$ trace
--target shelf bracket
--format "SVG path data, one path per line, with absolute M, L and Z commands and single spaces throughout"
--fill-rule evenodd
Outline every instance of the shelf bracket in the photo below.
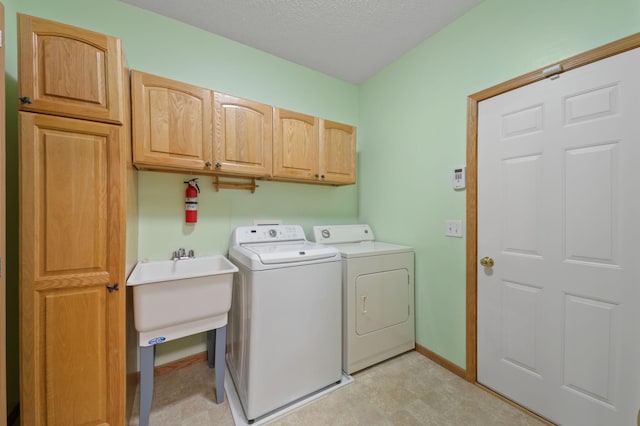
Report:
M 260 186 L 255 184 L 256 178 L 249 178 L 250 182 L 230 181 L 221 181 L 218 176 L 214 176 L 214 184 L 216 192 L 219 192 L 220 189 L 229 189 L 250 190 L 251 193 L 255 193 L 255 189 Z

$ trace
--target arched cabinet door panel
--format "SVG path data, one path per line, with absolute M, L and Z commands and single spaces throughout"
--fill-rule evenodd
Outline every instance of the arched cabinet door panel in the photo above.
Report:
M 19 51 L 19 97 L 21 110 L 122 124 L 125 110 L 123 91 L 123 56 L 121 40 L 113 37 L 60 23 L 18 13 Z
M 319 167 L 321 176 L 324 176 L 323 180 L 328 183 L 341 184 L 351 184 L 356 182 L 356 128 L 348 125 L 327 120 L 321 120 L 321 127 L 320 148 L 319 159 L 320 163 Z
M 191 171 L 210 171 L 212 167 L 212 93 L 206 89 L 138 71 L 131 71 L 133 136 L 134 146 L 133 152 L 134 162 L 141 169 L 148 168 L 171 169 Z
M 319 175 L 318 164 L 319 118 L 278 108 L 274 108 L 274 117 L 273 174 L 274 178 L 287 178 L 309 180 L 316 180 Z
M 272 177 L 272 118 L 273 114 L 271 106 L 221 93 L 214 92 L 214 171 L 220 174 L 237 175 L 257 177 Z

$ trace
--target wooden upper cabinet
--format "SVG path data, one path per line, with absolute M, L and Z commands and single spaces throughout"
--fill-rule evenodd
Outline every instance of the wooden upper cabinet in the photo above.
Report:
M 319 170 L 321 180 L 326 183 L 341 184 L 353 184 L 356 180 L 356 128 L 348 125 L 327 120 L 321 120 L 320 135 Z
M 212 92 L 207 89 L 137 71 L 131 71 L 133 162 L 139 168 L 153 168 L 195 171 L 212 171 L 212 147 L 213 143 L 212 126 Z
M 241 177 L 250 177 L 334 185 L 343 185 L 356 183 L 356 129 L 350 126 L 248 100 L 137 71 L 131 71 L 131 80 L 133 161 L 138 169 L 148 169 L 193 172 Z
M 273 178 L 286 178 L 308 180 L 316 180 L 319 176 L 318 162 L 319 144 L 319 118 L 278 108 L 274 108 L 274 130 L 273 153 Z
M 123 122 L 124 109 L 124 100 L 122 92 L 122 77 L 123 57 L 121 41 L 116 38 L 87 30 L 18 13 L 19 51 L 19 94 L 21 110 L 80 118 L 119 124 Z
M 356 128 L 347 125 L 281 109 L 274 108 L 274 159 L 273 178 L 277 179 L 337 185 L 342 185 L 355 183 L 356 177 Z
M 125 286 L 122 266 L 124 201 L 123 196 L 124 159 L 122 141 L 123 127 L 98 122 L 40 114 L 20 112 L 20 303 L 21 420 L 23 425 L 124 425 L 125 335 Z
M 214 121 L 215 125 L 214 140 L 214 169 L 215 173 L 256 177 L 270 177 L 272 173 L 272 124 L 273 108 L 268 105 L 216 92 L 214 96 Z

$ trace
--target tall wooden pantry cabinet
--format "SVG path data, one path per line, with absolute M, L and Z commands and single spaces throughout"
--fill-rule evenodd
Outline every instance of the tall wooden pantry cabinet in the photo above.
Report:
M 19 50 L 20 256 L 20 361 L 22 425 L 125 425 L 125 270 L 126 146 L 128 125 L 123 54 L 120 39 L 26 15 L 18 15 Z

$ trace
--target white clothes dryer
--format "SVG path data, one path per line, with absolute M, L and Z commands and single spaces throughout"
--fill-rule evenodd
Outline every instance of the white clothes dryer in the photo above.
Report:
M 338 249 L 342 257 L 342 280 L 343 302 L 342 310 L 343 340 L 342 369 L 349 374 L 394 356 L 415 348 L 414 300 L 414 250 L 410 247 L 376 241 L 370 226 L 365 224 L 356 225 L 313 226 L 313 240 L 320 243 L 330 245 Z
M 341 358 L 341 258 L 339 252 L 333 247 L 307 241 L 302 227 L 297 225 L 240 226 L 233 231 L 229 251 L 229 259 L 240 269 L 234 276 L 232 302 L 228 326 L 227 364 L 247 419 L 252 421 L 294 401 L 340 381 L 342 377 Z

